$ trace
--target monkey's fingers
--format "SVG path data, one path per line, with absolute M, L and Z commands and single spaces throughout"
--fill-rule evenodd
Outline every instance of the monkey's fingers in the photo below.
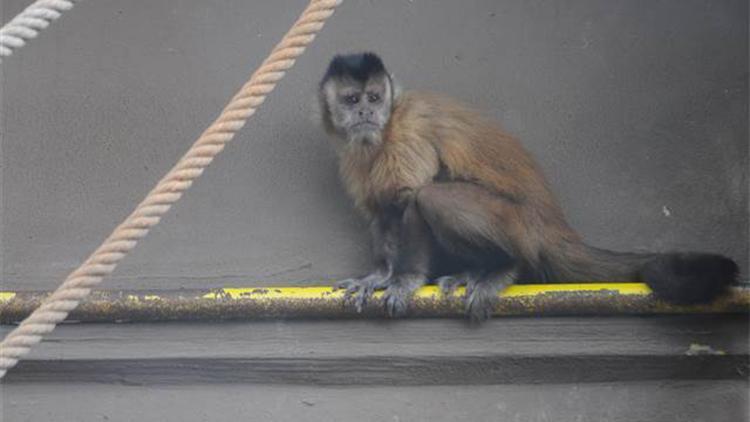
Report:
M 410 275 L 403 275 L 396 278 L 389 284 L 383 296 L 383 301 L 387 314 L 391 317 L 400 317 L 406 314 L 409 302 L 414 292 L 428 281 L 423 275 L 412 274 Z
M 346 304 L 354 307 L 358 313 L 361 313 L 372 295 L 374 291 L 374 283 L 366 277 L 362 279 L 348 279 L 337 282 L 334 286 L 335 289 L 344 289 L 344 300 Z
M 339 282 L 334 283 L 334 290 L 343 289 L 357 291 L 363 286 L 370 285 L 375 290 L 381 290 L 387 287 L 390 278 L 379 272 L 375 272 L 360 278 L 350 278 L 338 281 Z
M 476 281 L 479 275 L 466 272 L 453 275 L 443 276 L 435 280 L 435 285 L 436 283 L 445 297 L 452 296 L 457 288 L 461 286 L 466 286 L 472 280 Z
M 359 282 L 359 279 L 352 278 L 348 278 L 350 279 L 341 280 L 334 283 L 333 288 L 334 291 L 341 290 L 346 290 L 345 295 L 350 293 L 350 289 L 354 288 L 357 282 Z
M 442 276 L 435 280 L 435 282 L 444 296 L 452 296 L 455 291 L 461 284 L 461 280 L 457 277 L 450 275 L 452 276 Z
M 502 272 L 489 273 L 473 280 L 467 285 L 465 300 L 467 316 L 475 323 L 483 322 L 491 317 L 498 302 L 498 293 L 514 282 L 516 276 L 514 271 L 500 271 Z
M 389 317 L 396 318 L 401 317 L 405 315 L 408 307 L 408 302 L 410 295 L 402 289 L 397 287 L 392 287 L 387 289 L 383 297 L 386 311 Z
M 473 323 L 480 323 L 490 319 L 494 310 L 497 300 L 497 289 L 489 283 L 474 283 L 471 293 L 466 295 L 466 314 Z
M 372 295 L 372 290 L 366 287 L 360 290 L 357 294 L 353 295 L 352 301 L 357 313 L 362 313 L 369 300 Z
M 468 301 L 471 296 L 474 292 L 474 291 L 480 283 L 481 277 L 477 276 L 471 276 L 466 278 L 465 289 L 465 297 L 467 301 Z
M 364 286 L 359 279 L 347 279 L 339 282 L 333 287 L 336 289 L 344 289 L 344 298 L 345 302 L 355 304 L 355 302 L 360 302 L 357 298 L 364 289 Z

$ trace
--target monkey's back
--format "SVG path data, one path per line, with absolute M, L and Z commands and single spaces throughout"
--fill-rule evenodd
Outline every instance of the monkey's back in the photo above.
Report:
M 382 146 L 352 145 L 341 156 L 340 173 L 348 192 L 353 198 L 358 209 L 368 216 L 377 213 L 379 204 L 395 199 L 403 189 L 416 190 L 434 181 L 461 181 L 477 184 L 512 202 L 520 208 L 529 210 L 528 218 L 548 220 L 566 226 L 561 210 L 536 163 L 516 139 L 502 130 L 496 122 L 458 101 L 429 92 L 406 91 L 395 102 L 390 121 L 384 131 Z
M 397 142 L 420 142 L 424 139 L 435 148 L 443 171 L 448 180 L 466 181 L 478 184 L 520 203 L 527 201 L 540 202 L 557 209 L 557 204 L 538 166 L 517 139 L 502 130 L 498 124 L 477 111 L 458 101 L 432 93 L 407 90 L 399 99 L 394 109 L 392 118 L 393 132 L 399 132 L 401 136 L 392 136 L 387 139 Z

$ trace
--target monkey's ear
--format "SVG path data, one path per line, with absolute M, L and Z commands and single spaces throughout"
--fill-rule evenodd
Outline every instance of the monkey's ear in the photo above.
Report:
M 310 111 L 306 114 L 316 126 L 322 124 L 323 129 L 330 134 L 335 132 L 331 121 L 331 114 L 325 90 L 332 88 L 324 85 L 318 89 L 317 95 L 309 97 L 307 109 Z
M 399 98 L 403 91 L 401 84 L 398 82 L 394 75 L 395 74 L 389 74 L 389 79 L 391 84 L 392 96 L 392 101 L 394 102 Z

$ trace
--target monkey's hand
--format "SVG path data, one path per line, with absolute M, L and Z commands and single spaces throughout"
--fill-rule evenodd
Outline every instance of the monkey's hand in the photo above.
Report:
M 334 290 L 345 289 L 344 295 L 346 301 L 353 304 L 357 312 L 360 314 L 375 291 L 386 289 L 392 280 L 390 272 L 376 271 L 366 276 L 361 278 L 352 278 L 339 281 L 334 286 Z
M 384 304 L 387 314 L 391 317 L 400 317 L 405 315 L 408 307 L 408 304 L 415 291 L 423 285 L 427 283 L 427 277 L 419 274 L 403 274 L 395 277 L 392 283 L 389 284 L 383 297 Z

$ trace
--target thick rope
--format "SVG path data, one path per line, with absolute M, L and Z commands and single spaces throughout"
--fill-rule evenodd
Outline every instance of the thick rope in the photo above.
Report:
M 245 124 L 247 120 L 264 101 L 266 97 L 315 37 L 341 0 L 311 0 L 308 6 L 297 21 L 251 78 L 231 100 L 211 126 L 202 134 L 187 152 L 136 208 L 80 267 L 72 272 L 58 289 L 0 343 L 0 378 L 24 356 L 29 353 L 31 347 L 41 341 L 43 335 L 52 331 L 89 293 L 106 276 L 113 272 L 118 262 L 126 256 L 172 206 L 202 173 L 215 157 Z
M 13 53 L 14 49 L 18 49 L 26 44 L 26 41 L 35 38 L 41 30 L 45 28 L 53 21 L 57 19 L 61 16 L 62 12 L 71 9 L 74 5 L 75 1 L 67 0 L 38 0 L 29 6 L 0 29 L 0 58 L 9 56 Z

